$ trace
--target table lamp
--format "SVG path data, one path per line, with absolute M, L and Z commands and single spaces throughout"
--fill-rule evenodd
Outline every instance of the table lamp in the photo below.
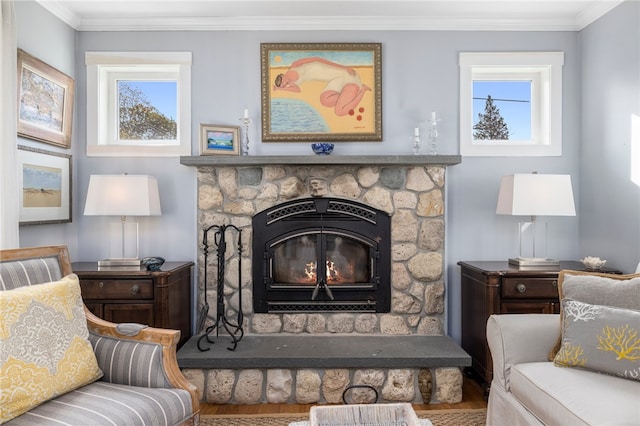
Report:
M 508 263 L 519 267 L 540 266 L 559 266 L 559 260 L 546 258 L 547 227 L 545 222 L 541 237 L 536 238 L 536 222 L 537 216 L 576 216 L 570 175 L 562 174 L 539 174 L 535 172 L 530 174 L 515 174 L 502 177 L 498 198 L 496 213 L 504 215 L 523 216 L 531 216 L 531 221 L 519 223 L 519 238 L 520 256 L 516 258 L 510 258 Z M 540 245 L 544 248 L 544 253 L 539 249 Z M 540 239 L 545 240 L 540 244 Z
M 102 267 L 109 266 L 140 266 L 139 251 L 138 222 L 127 222 L 127 216 L 149 216 L 161 214 L 158 186 L 156 178 L 152 176 L 122 174 L 120 175 L 91 175 L 87 192 L 84 215 L 115 216 L 120 216 L 121 242 L 119 257 L 112 257 L 98 262 L 98 266 Z M 126 228 L 133 228 L 127 237 Z

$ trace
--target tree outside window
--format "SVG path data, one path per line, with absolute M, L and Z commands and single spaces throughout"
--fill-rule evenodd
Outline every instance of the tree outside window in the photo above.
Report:
M 474 139 L 481 140 L 502 140 L 509 139 L 509 131 L 508 127 L 500 113 L 499 109 L 494 105 L 492 97 L 489 94 L 486 99 L 486 103 L 484 113 L 478 114 L 478 123 L 473 126 L 474 132 Z
M 146 82 L 118 81 L 119 121 L 119 139 L 124 140 L 172 140 L 177 138 L 177 124 L 174 118 L 166 115 L 159 109 L 161 105 L 152 103 L 151 97 L 159 92 L 165 92 L 169 98 L 173 98 L 173 104 L 170 99 L 163 102 L 175 111 L 176 98 L 175 94 L 176 82 Z M 170 95 L 173 87 L 173 96 Z

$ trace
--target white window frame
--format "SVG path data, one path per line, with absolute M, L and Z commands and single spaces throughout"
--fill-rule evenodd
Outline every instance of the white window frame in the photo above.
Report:
M 564 61 L 564 52 L 461 52 L 459 56 L 460 78 L 460 154 L 464 156 L 562 156 L 562 68 Z M 507 81 L 514 80 L 531 82 L 531 140 L 489 140 L 477 141 L 473 139 L 473 84 L 474 80 L 488 80 Z
M 191 52 L 85 52 L 85 63 L 87 70 L 87 156 L 135 157 L 150 156 L 161 157 L 191 155 L 191 70 L 192 56 Z M 118 120 L 117 81 L 122 79 L 152 81 L 165 81 L 169 80 L 177 82 L 177 136 L 176 140 L 138 141 L 124 141 L 118 139 Z

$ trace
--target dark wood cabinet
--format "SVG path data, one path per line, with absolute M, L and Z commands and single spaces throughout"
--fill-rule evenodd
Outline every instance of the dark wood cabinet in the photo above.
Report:
M 191 281 L 193 262 L 165 262 L 160 271 L 148 271 L 144 268 L 117 267 L 99 268 L 96 262 L 78 262 L 72 264 L 73 272 L 79 276 L 83 300 L 90 311 L 99 317 L 115 323 L 129 322 L 145 324 L 154 327 L 181 330 L 179 347 L 191 337 Z
M 584 265 L 576 261 L 561 261 L 559 267 L 538 267 L 525 269 L 510 265 L 505 261 L 458 261 L 461 270 L 462 348 L 472 356 L 472 370 L 486 385 L 490 384 L 492 379 L 492 361 L 486 338 L 486 322 L 491 314 L 512 314 L 533 313 L 548 314 L 559 313 L 558 278 L 559 272 L 564 269 L 585 271 Z M 600 272 L 615 273 L 621 272 L 611 269 L 604 269 Z

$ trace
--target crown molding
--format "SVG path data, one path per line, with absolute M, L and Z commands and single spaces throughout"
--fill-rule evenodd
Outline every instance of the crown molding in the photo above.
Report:
M 425 31 L 579 31 L 624 1 L 616 0 L 592 3 L 576 16 L 559 18 L 520 18 L 508 17 L 496 18 L 476 17 L 376 16 L 265 16 L 203 17 L 133 17 L 83 18 L 58 0 L 34 0 L 61 20 L 79 31 L 266 31 L 277 30 L 360 31 L 395 31 L 402 30 Z
M 576 20 L 576 25 L 578 31 L 583 29 L 604 15 L 617 6 L 624 2 L 624 0 L 613 0 L 606 2 L 595 2 L 590 5 L 584 9 L 577 15 Z
M 578 30 L 574 20 L 552 19 L 539 20 L 521 19 L 432 18 L 418 17 L 302 17 L 263 16 L 263 17 L 179 17 L 153 18 L 131 18 L 107 19 L 99 18 L 83 19 L 75 28 L 80 31 L 270 31 L 274 30 L 283 31 L 289 30 L 348 31 L 396 31 L 400 30 L 435 31 L 439 30 L 462 31 L 574 31 Z
M 62 21 L 77 30 L 81 24 L 81 17 L 75 14 L 72 10 L 65 6 L 57 0 L 35 0 L 38 4 Z

